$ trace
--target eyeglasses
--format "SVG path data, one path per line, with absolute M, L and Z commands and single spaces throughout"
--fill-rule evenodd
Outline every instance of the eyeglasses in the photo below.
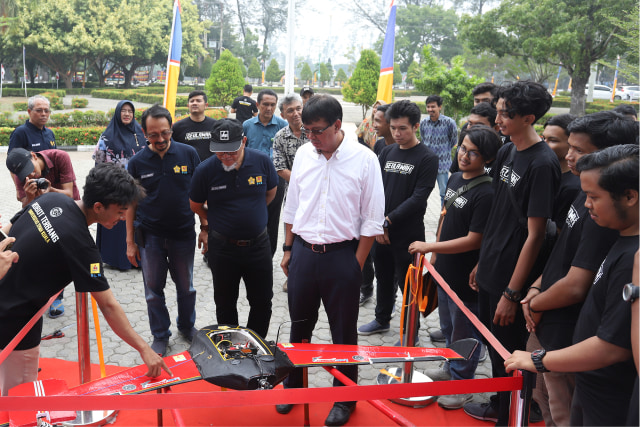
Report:
M 318 130 L 317 129 L 309 130 L 311 129 L 306 129 L 303 127 L 301 128 L 301 132 L 308 136 L 312 134 L 316 136 L 320 136 L 321 135 L 336 122 L 334 121 L 326 127 L 322 129 Z
M 469 159 L 473 161 L 480 157 L 480 153 L 476 150 L 469 150 L 463 145 L 462 144 L 459 148 L 459 153 L 463 156 L 468 155 Z
M 149 141 L 158 139 L 160 136 L 163 140 L 169 138 L 172 134 L 172 130 L 165 130 L 158 134 L 154 133 L 148 134 L 146 136 Z
M 218 158 L 227 157 L 233 158 L 234 157 L 237 155 L 239 150 L 238 151 L 230 152 L 218 152 L 214 153 L 216 154 Z
M 133 110 L 127 109 L 123 109 L 122 108 L 121 113 L 129 114 L 133 114 Z
M 38 114 L 40 114 L 45 113 L 43 114 L 48 114 L 52 111 L 49 109 L 34 109 L 36 110 L 31 110 Z

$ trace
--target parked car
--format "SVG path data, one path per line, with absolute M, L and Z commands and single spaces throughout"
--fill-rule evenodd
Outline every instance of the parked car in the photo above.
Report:
M 605 99 L 610 100 L 612 95 L 613 89 L 607 86 L 603 85 L 595 84 L 593 90 L 593 99 Z M 585 87 L 585 95 L 588 95 L 589 89 L 588 83 Z
M 616 93 L 615 98 L 617 99 L 628 100 L 632 101 L 633 100 L 640 100 L 640 86 L 622 86 L 616 89 Z

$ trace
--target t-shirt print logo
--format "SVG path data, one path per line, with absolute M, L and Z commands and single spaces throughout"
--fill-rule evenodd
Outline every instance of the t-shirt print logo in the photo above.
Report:
M 605 259 L 600 266 L 598 271 L 594 279 L 593 284 L 594 285 L 597 283 L 603 274 L 603 268 L 606 261 L 606 257 Z
M 580 218 L 578 212 L 573 205 L 571 205 L 566 218 L 566 223 L 569 228 L 572 228 L 575 224 Z
M 453 203 L 454 206 L 458 208 L 462 208 L 467 204 L 468 200 L 462 196 L 459 196 Z
M 229 131 L 227 130 L 221 130 L 220 133 L 220 140 L 223 141 L 228 141 L 229 139 Z
M 62 208 L 58 207 L 55 207 L 50 210 L 50 216 L 55 218 L 61 216 L 63 212 Z
M 408 164 L 392 161 L 387 161 L 385 165 L 385 172 L 390 172 L 404 174 L 411 174 L 414 168 L 414 165 Z
M 503 165 L 501 170 L 500 173 L 500 178 L 502 182 L 508 183 L 509 181 L 509 175 L 511 175 L 511 180 L 510 185 L 511 187 L 515 187 L 517 183 L 520 179 L 521 177 L 516 173 L 511 171 L 511 167 L 506 165 Z

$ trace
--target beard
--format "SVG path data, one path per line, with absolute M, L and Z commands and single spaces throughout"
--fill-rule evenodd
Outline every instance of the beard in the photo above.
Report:
M 237 162 L 232 163 L 234 164 L 228 166 L 223 163 L 222 164 L 223 169 L 225 172 L 229 172 L 236 169 L 237 165 Z

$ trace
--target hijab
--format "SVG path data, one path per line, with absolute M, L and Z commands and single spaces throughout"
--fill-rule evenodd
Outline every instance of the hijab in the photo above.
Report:
M 136 152 L 146 146 L 146 139 L 140 125 L 135 119 L 135 108 L 130 100 L 122 100 L 117 104 L 114 115 L 112 119 L 103 133 L 101 138 L 104 139 L 107 149 L 115 153 L 125 153 L 128 158 Z M 134 115 L 133 121 L 126 125 L 122 122 L 121 113 L 122 107 L 127 104 L 132 108 Z

